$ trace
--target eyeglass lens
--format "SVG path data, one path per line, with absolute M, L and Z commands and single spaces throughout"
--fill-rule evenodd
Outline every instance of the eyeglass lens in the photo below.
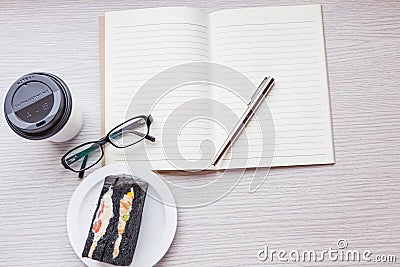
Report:
M 119 147 L 126 147 L 136 143 L 144 139 L 146 135 L 147 135 L 149 131 L 145 118 L 140 117 L 126 122 L 114 130 L 109 135 L 110 142 Z
M 73 150 L 68 153 L 65 158 L 65 162 L 69 167 L 75 171 L 79 171 L 84 170 L 89 168 L 95 164 L 100 160 L 102 156 L 102 152 L 101 147 L 99 144 L 94 143 L 91 143 L 84 145 Z

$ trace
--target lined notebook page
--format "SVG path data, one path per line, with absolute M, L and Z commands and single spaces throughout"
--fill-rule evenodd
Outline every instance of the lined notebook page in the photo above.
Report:
M 164 133 L 172 124 L 164 125 L 168 117 L 179 120 L 181 116 L 170 116 L 171 112 L 175 112 L 178 105 L 196 98 L 208 96 L 208 88 L 203 86 L 194 88 L 189 86 L 167 93 L 175 81 L 167 76 L 144 92 L 139 89 L 153 76 L 172 66 L 194 61 L 209 61 L 208 36 L 208 15 L 202 11 L 189 8 L 157 8 L 107 13 L 105 19 L 105 130 L 109 130 L 127 117 L 151 113 L 155 122 L 151 125 L 150 134 L 156 137 L 156 143 L 146 141 L 124 150 L 116 149 L 111 146 L 106 146 L 106 162 L 110 163 L 127 160 L 132 160 L 147 165 L 151 162 L 151 166 L 145 166 L 153 169 L 168 170 L 177 168 L 171 162 L 179 166 L 181 162 L 188 160 L 198 160 L 200 142 L 205 139 L 210 139 L 210 125 L 204 121 L 198 121 L 187 126 L 180 136 L 180 151 L 176 152 L 175 134 Z M 188 78 L 194 80 L 203 80 L 208 70 L 192 69 Z M 202 112 L 206 115 L 210 109 L 209 105 L 202 103 L 191 103 L 191 108 Z M 160 87 L 165 88 L 163 97 L 159 96 Z M 134 105 L 129 104 L 134 97 Z M 184 158 L 180 158 L 181 152 Z
M 281 166 L 334 163 L 334 157 L 330 110 L 321 7 L 317 4 L 307 6 L 279 7 L 269 7 L 229 10 L 215 12 L 210 15 L 211 32 L 210 37 L 210 60 L 232 67 L 246 75 L 257 86 L 266 75 L 272 75 L 276 80 L 275 85 L 266 99 L 266 101 L 271 109 L 275 127 L 275 155 L 272 166 Z M 257 137 L 258 125 L 252 120 L 247 127 L 249 146 L 247 150 L 245 139 L 246 135 L 242 135 L 232 148 L 237 152 L 227 156 L 221 163 L 221 168 L 227 167 L 230 157 L 240 157 L 248 154 L 248 166 L 260 166 L 260 145 L 270 142 L 264 138 Z M 224 100 L 232 109 L 240 113 L 246 108 L 245 103 L 240 99 L 225 91 L 215 91 L 215 98 Z M 240 95 L 251 96 L 252 92 L 247 92 L 245 87 Z M 219 142 L 222 143 L 226 136 L 225 132 L 221 132 Z

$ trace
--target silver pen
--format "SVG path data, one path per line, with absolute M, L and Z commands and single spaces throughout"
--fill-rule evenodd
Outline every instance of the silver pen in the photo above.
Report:
M 216 166 L 218 163 L 229 149 L 254 115 L 256 111 L 259 107 L 273 86 L 275 81 L 273 77 L 266 77 L 261 83 L 251 98 L 250 102 L 248 105 L 248 107 L 238 122 L 228 136 L 226 140 L 221 148 L 218 153 L 212 165 Z

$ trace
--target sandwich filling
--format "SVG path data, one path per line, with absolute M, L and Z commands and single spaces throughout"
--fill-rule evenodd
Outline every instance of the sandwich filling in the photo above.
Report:
M 97 213 L 95 221 L 93 224 L 92 231 L 94 235 L 93 241 L 89 251 L 88 256 L 90 258 L 92 258 L 93 253 L 97 246 L 98 241 L 103 237 L 109 224 L 110 220 L 113 216 L 113 207 L 112 198 L 113 190 L 111 186 L 108 191 L 104 194 L 101 200 L 100 206 Z
M 120 201 L 119 224 L 118 222 L 118 237 L 115 243 L 113 253 L 113 258 L 116 258 L 119 254 L 119 250 L 122 238 L 123 233 L 124 234 L 127 221 L 129 220 L 129 215 L 132 209 L 132 204 L 134 197 L 133 187 L 128 193 L 127 192 L 124 196 Z

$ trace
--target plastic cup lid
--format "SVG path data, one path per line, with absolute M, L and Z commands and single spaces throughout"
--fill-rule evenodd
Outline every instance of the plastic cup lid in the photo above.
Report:
M 26 138 L 35 140 L 48 138 L 58 132 L 65 124 L 69 117 L 71 109 L 71 97 L 67 86 L 62 80 L 53 74 L 45 73 L 30 73 L 19 78 L 10 88 L 6 96 L 4 104 L 4 112 L 9 126 L 18 134 Z

